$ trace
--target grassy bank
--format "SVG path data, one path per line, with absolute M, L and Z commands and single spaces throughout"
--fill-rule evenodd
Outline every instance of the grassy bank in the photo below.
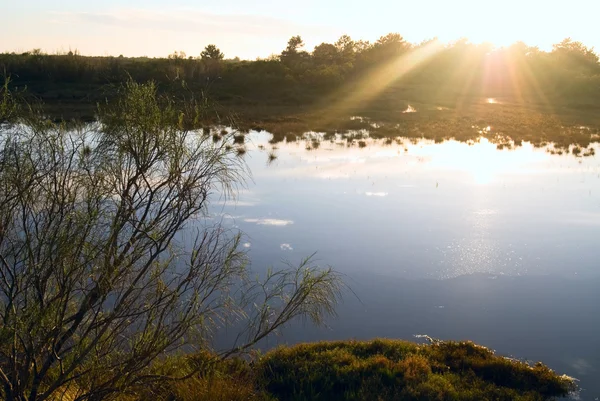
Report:
M 518 400 L 527 401 L 548 400 L 567 395 L 573 388 L 573 380 L 558 375 L 540 363 L 534 366 L 495 355 L 492 351 L 469 342 L 444 342 L 422 345 L 404 341 L 379 339 L 371 341 L 347 341 L 310 343 L 276 349 L 249 363 L 239 360 L 212 362 L 208 354 L 192 358 L 195 364 L 204 364 L 207 368 L 200 374 L 183 381 L 146 391 L 141 397 L 165 400 L 198 401 L 205 400 L 474 400 Z
M 519 101 L 510 97 L 492 99 L 476 97 L 426 99 L 420 101 L 403 88 L 391 88 L 371 101 L 348 105 L 336 100 L 352 96 L 352 91 L 347 89 L 334 96 L 324 96 L 322 100 L 291 105 L 284 102 L 272 102 L 260 103 L 239 99 L 220 100 L 212 98 L 199 87 L 157 84 L 158 91 L 183 104 L 188 104 L 192 101 L 203 104 L 204 114 L 194 123 L 198 129 L 203 127 L 218 133 L 225 126 L 232 126 L 244 134 L 252 130 L 264 130 L 274 135 L 271 142 L 293 141 L 308 132 L 322 132 L 326 139 L 336 134 L 350 134 L 352 138 L 367 134 L 371 137 L 392 140 L 399 137 L 414 139 L 425 139 L 441 142 L 452 139 L 465 142 L 475 141 L 483 135 L 500 149 L 509 149 L 520 146 L 525 140 L 540 148 L 552 144 L 549 150 L 560 154 L 572 153 L 578 156 L 593 156 L 595 151 L 590 145 L 600 142 L 600 112 L 594 108 L 575 108 Z M 29 88 L 23 93 L 30 103 L 37 103 L 47 117 L 57 121 L 72 120 L 95 121 L 98 117 L 98 105 L 107 104 L 119 94 L 120 87 L 92 87 L 87 95 L 82 91 L 78 96 L 70 99 L 69 95 L 54 97 L 39 94 Z M 70 91 L 68 86 L 61 91 Z

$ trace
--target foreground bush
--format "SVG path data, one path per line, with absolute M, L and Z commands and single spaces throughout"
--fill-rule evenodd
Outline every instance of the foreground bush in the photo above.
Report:
M 25 106 L 20 111 L 5 85 L 0 93 L 0 305 L 0 399 L 10 401 L 100 401 L 134 393 L 140 387 L 185 379 L 176 368 L 152 372 L 154 362 L 195 347 L 211 348 L 212 333 L 228 325 L 238 330 L 235 342 L 221 352 L 223 358 L 245 352 L 298 316 L 319 323 L 334 312 L 341 293 L 341 278 L 335 271 L 312 266 L 308 258 L 297 267 L 271 271 L 254 279 L 240 241 L 242 235 L 212 222 L 207 210 L 211 200 L 232 197 L 248 175 L 245 165 L 231 145 L 232 133 L 215 142 L 208 133 L 188 129 L 186 122 L 196 118 L 197 107 L 177 108 L 170 99 L 157 95 L 156 86 L 131 82 L 124 86 L 119 101 L 100 110 L 100 124 L 72 128 L 49 121 Z
M 324 342 L 285 347 L 269 352 L 255 363 L 250 364 L 237 360 L 215 362 L 204 374 L 153 391 L 151 395 L 157 399 L 189 401 L 214 400 L 502 400 L 542 401 L 565 396 L 574 389 L 573 379 L 558 375 L 540 363 L 533 366 L 498 356 L 491 351 L 470 342 L 443 342 L 426 345 L 394 340 L 374 340 L 370 341 L 352 341 Z

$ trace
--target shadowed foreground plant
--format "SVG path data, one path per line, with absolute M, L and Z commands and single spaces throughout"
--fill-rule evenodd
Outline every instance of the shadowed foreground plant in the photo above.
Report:
M 332 312 L 339 296 L 340 280 L 336 272 L 310 267 L 308 260 L 301 267 L 269 275 L 264 284 L 249 281 L 245 254 L 239 250 L 240 235 L 230 234 L 220 226 L 206 226 L 204 219 L 211 196 L 230 196 L 246 175 L 245 165 L 228 144 L 232 137 L 216 143 L 209 137 L 184 129 L 185 116 L 170 102 L 157 98 L 154 85 L 129 83 L 120 102 L 104 111 L 102 122 L 95 130 L 67 131 L 64 126 L 36 120 L 6 128 L 0 138 L 0 395 L 6 400 L 37 401 L 60 398 L 66 392 L 72 400 L 103 400 L 152 382 L 173 379 L 178 370 L 157 371 L 148 368 L 154 360 L 177 350 L 209 347 L 210 333 L 236 317 L 246 340 L 222 355 L 239 354 L 295 317 L 307 316 L 317 323 Z
M 9 121 L 15 118 L 18 110 L 18 105 L 14 98 L 12 93 L 9 89 L 10 77 L 5 77 L 4 82 L 2 86 L 0 86 L 0 123 L 5 121 Z

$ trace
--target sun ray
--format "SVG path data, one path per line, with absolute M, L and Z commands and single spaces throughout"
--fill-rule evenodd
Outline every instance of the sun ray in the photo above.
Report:
M 348 94 L 348 87 L 344 88 L 325 100 L 318 108 L 327 110 L 327 120 L 332 121 L 342 114 L 374 99 L 393 83 L 418 67 L 431 58 L 441 50 L 443 46 L 439 41 L 435 40 L 416 48 L 385 64 L 374 71 L 369 73 L 356 84 L 352 90 Z
M 533 88 L 536 92 L 543 104 L 549 111 L 554 112 L 554 107 L 546 95 L 536 76 L 531 70 L 529 64 L 524 62 L 521 66 L 521 71 L 523 71 L 529 84 L 533 85 Z
M 474 80 L 476 71 L 474 60 L 470 57 L 464 57 L 452 72 L 451 74 L 448 74 L 445 80 L 445 84 L 441 86 L 437 93 L 437 99 L 443 98 L 443 94 L 445 93 L 456 84 L 456 81 L 461 79 L 460 75 L 466 72 L 465 80 L 461 88 L 460 93 L 455 94 L 454 108 L 458 111 L 463 107 L 466 96 Z

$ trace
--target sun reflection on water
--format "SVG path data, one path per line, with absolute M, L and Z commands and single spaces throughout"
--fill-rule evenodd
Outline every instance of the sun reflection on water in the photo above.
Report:
M 542 152 L 534 152 L 532 145 L 524 144 L 521 148 L 511 151 L 499 151 L 496 145 L 492 143 L 486 138 L 480 138 L 479 142 L 471 145 L 454 141 L 449 141 L 439 145 L 433 144 L 414 149 L 412 153 L 425 155 L 430 157 L 430 167 L 462 171 L 469 173 L 472 177 L 475 184 L 482 185 L 489 184 L 501 175 L 509 173 L 522 173 L 528 164 L 548 159 L 549 155 Z
M 299 163 L 293 163 L 293 174 L 315 176 L 326 179 L 349 179 L 362 176 L 393 176 L 413 170 L 427 170 L 432 173 L 441 172 L 447 177 L 468 177 L 466 183 L 472 183 L 481 186 L 499 182 L 500 179 L 510 176 L 537 173 L 541 165 L 554 157 L 543 149 L 537 149 L 529 143 L 523 142 L 521 146 L 500 150 L 497 145 L 483 136 L 475 141 L 463 142 L 448 140 L 438 144 L 433 141 L 395 138 L 393 143 L 386 145 L 383 141 L 367 138 L 359 140 L 365 143 L 364 147 L 358 146 L 358 140 L 349 140 L 344 147 L 337 146 L 341 139 L 333 141 L 323 140 L 319 146 L 310 150 L 305 150 L 303 141 L 278 144 L 277 154 L 288 154 Z M 268 147 L 269 134 L 253 134 L 254 147 L 261 143 Z M 283 172 L 281 164 L 274 174 L 291 174 L 289 170 Z

